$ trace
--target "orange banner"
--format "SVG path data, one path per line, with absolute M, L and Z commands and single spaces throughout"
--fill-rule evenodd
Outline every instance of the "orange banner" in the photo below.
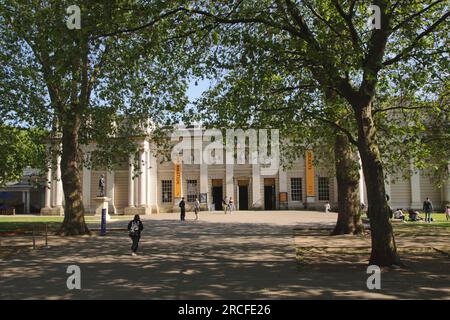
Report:
M 313 162 L 314 156 L 312 151 L 307 151 L 306 154 L 306 193 L 307 197 L 314 197 L 315 195 L 314 180 L 314 164 Z
M 181 164 L 175 164 L 175 171 L 174 169 L 175 175 L 175 198 L 181 198 L 181 183 L 182 183 L 181 179 L 182 171 Z

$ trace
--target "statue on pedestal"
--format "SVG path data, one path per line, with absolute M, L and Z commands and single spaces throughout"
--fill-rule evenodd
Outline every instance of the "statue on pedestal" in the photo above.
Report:
M 99 196 L 101 197 L 105 197 L 105 175 L 103 174 L 101 174 L 99 181 Z

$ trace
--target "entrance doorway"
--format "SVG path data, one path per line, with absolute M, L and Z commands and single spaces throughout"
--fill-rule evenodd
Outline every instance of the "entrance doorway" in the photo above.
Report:
M 248 186 L 246 185 L 242 186 L 239 186 L 239 210 L 248 210 Z
M 265 210 L 274 210 L 276 206 L 275 191 L 275 179 L 264 179 L 264 206 Z
M 213 179 L 212 182 L 212 194 L 214 210 L 222 210 L 223 190 L 223 186 L 222 179 Z

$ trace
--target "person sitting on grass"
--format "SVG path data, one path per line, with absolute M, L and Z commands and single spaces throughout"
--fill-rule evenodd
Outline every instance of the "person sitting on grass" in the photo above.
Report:
M 444 211 L 446 218 L 447 221 L 450 220 L 450 205 L 447 205 L 445 209 L 445 213 Z
M 397 208 L 395 212 L 393 214 L 394 218 L 397 219 L 401 219 L 403 221 L 405 220 L 405 216 L 402 210 L 404 209 L 400 208 Z
M 414 210 L 410 208 L 408 211 L 409 219 L 409 221 L 419 221 L 423 219 L 419 216 L 419 212 L 418 211 L 414 211 Z

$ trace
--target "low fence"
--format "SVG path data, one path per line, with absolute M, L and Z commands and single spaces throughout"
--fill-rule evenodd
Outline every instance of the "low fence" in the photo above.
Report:
M 42 228 L 34 225 L 32 228 L 25 230 L 19 230 L 1 233 L 0 234 L 0 238 L 12 238 L 16 236 L 22 236 L 25 241 L 22 240 L 22 245 L 25 244 L 26 246 L 30 245 L 35 250 L 37 246 L 37 240 L 40 239 L 44 240 L 45 243 L 44 248 L 49 248 L 48 241 L 48 235 L 49 229 L 47 223 L 44 223 Z M 2 242 L 0 239 L 0 246 L 2 246 Z M 28 241 L 29 238 L 29 243 Z
M 15 208 L 2 208 L 4 209 L 0 209 L 0 215 L 15 215 Z

